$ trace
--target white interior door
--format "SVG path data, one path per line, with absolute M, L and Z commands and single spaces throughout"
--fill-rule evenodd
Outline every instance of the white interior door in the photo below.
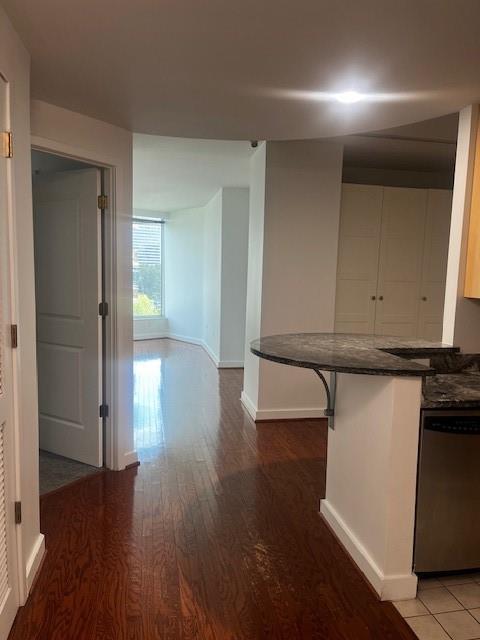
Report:
M 10 339 L 11 316 L 10 301 L 8 198 L 8 189 L 7 160 L 4 153 L 3 144 L 4 132 L 7 128 L 7 84 L 0 75 L 0 162 L 0 640 L 7 638 L 18 607 L 18 577 L 16 555 L 16 536 L 14 516 L 14 483 L 15 471 L 12 372 L 12 351 Z
M 384 187 L 382 225 L 375 330 L 375 334 L 415 337 L 417 332 L 420 290 L 427 198 L 427 190 L 406 188 Z
M 418 337 L 436 341 L 440 341 L 442 337 L 444 303 L 451 215 L 452 199 L 452 192 L 448 190 L 428 190 L 426 225 L 420 295 L 418 330 Z
M 342 188 L 342 194 L 338 257 L 336 302 L 335 313 L 335 331 L 351 333 L 373 333 L 374 327 L 381 225 L 383 191 L 383 187 L 366 185 L 344 184 Z
M 102 432 L 99 408 L 101 401 L 101 321 L 98 310 L 100 298 L 100 212 L 97 206 L 97 198 L 100 192 L 100 173 L 97 168 L 48 174 L 34 179 L 34 211 L 38 370 L 40 447 L 45 450 L 95 466 L 102 466 Z

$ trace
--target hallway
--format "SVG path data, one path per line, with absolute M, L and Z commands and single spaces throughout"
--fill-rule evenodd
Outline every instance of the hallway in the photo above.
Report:
M 254 424 L 241 407 L 242 370 L 216 369 L 202 348 L 168 340 L 135 343 L 135 438 L 142 465 L 120 473 L 105 471 L 41 499 L 42 529 L 46 536 L 48 554 L 27 604 L 19 613 L 9 640 L 158 640 L 195 638 L 225 640 L 270 639 L 387 640 L 415 638 L 391 603 L 380 603 L 318 515 L 318 499 L 323 495 L 327 424 L 317 420 Z

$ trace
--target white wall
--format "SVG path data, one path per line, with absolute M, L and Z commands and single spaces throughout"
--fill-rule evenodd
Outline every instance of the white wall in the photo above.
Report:
M 321 512 L 382 600 L 391 600 L 412 598 L 416 595 L 417 578 L 412 572 L 414 533 L 416 479 L 422 378 L 401 378 L 382 376 L 339 374 L 335 424 L 335 430 L 328 433 L 326 496 L 321 502 Z
M 266 160 L 267 143 L 263 142 L 257 148 L 256 152 L 252 155 L 250 165 L 249 223 L 248 238 L 248 258 L 246 308 L 245 342 L 244 365 L 244 384 L 242 394 L 242 400 L 250 412 L 255 418 L 259 401 L 260 359 L 252 354 L 249 347 L 251 341 L 261 336 L 262 303 L 264 234 L 265 206 Z
M 44 541 L 39 529 L 38 439 L 38 409 L 36 367 L 35 300 L 32 197 L 31 187 L 30 119 L 29 74 L 30 62 L 28 54 L 0 6 L 0 71 L 9 83 L 11 94 L 11 128 L 14 134 L 14 156 L 11 161 L 13 186 L 12 201 L 14 226 L 13 269 L 13 293 L 14 301 L 12 322 L 19 325 L 19 347 L 14 353 L 14 383 L 16 387 L 16 420 L 19 433 L 19 468 L 16 500 L 22 500 L 22 527 L 18 528 L 20 572 L 22 581 L 20 597 L 22 604 L 33 580 L 44 550 Z
M 111 409 L 111 414 L 117 425 L 117 432 L 112 444 L 113 456 L 109 463 L 114 469 L 122 469 L 138 460 L 133 443 L 133 339 L 131 222 L 132 216 L 132 133 L 104 122 L 39 101 L 33 100 L 31 107 L 31 124 L 32 142 L 39 148 L 65 153 L 69 155 L 113 168 L 115 191 L 113 195 L 116 208 L 116 231 L 115 244 L 117 268 L 111 285 L 116 294 L 116 362 L 118 369 L 114 378 L 116 382 L 114 405 Z
M 259 149 L 252 159 L 251 210 L 249 242 L 249 266 L 247 300 L 247 350 L 245 358 L 244 404 L 256 419 L 299 417 L 314 417 L 322 414 L 325 400 L 320 383 L 310 371 L 283 366 L 254 358 L 248 353 L 248 343 L 256 337 L 277 333 L 319 331 L 332 331 L 334 326 L 335 289 L 342 171 L 342 148 L 340 144 L 306 141 L 267 143 L 265 165 L 265 196 L 262 204 L 263 189 L 262 185 L 264 145 Z
M 165 313 L 168 323 L 168 334 L 172 337 L 199 343 L 203 340 L 203 286 L 204 212 L 203 208 L 180 211 L 169 215 L 165 227 Z
M 243 357 L 245 346 L 245 332 L 248 244 L 249 210 L 249 188 L 223 188 L 222 225 L 221 288 L 220 348 L 219 356 L 222 366 L 243 366 Z
M 219 190 L 216 194 L 204 208 L 204 231 L 203 306 L 203 338 L 206 348 L 215 361 L 220 361 L 220 325 L 221 313 L 222 247 L 222 222 L 223 190 Z
M 478 105 L 466 107 L 460 112 L 452 210 L 444 312 L 443 341 L 460 347 L 463 352 L 480 353 L 480 301 L 463 297 L 471 197 L 477 126 L 479 114 Z
M 248 189 L 240 187 L 221 188 L 205 206 L 169 213 L 165 228 L 165 309 L 167 326 L 162 336 L 184 340 L 202 345 L 218 367 L 243 366 L 245 323 L 247 255 L 248 233 Z

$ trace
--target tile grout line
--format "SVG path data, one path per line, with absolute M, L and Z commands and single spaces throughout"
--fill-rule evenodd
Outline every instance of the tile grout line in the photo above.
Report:
M 445 584 L 439 579 L 437 584 L 426 589 L 419 589 L 417 592 L 416 600 L 422 604 L 427 613 L 422 613 L 411 616 L 401 616 L 407 621 L 413 618 L 420 618 L 429 617 L 435 621 L 450 640 L 454 640 L 454 638 L 443 624 L 437 616 L 441 616 L 444 614 L 453 614 L 466 612 L 471 620 L 479 624 L 480 622 L 471 612 L 470 609 L 463 604 L 456 596 L 450 587 L 456 587 L 466 585 L 475 585 L 480 586 L 480 581 L 476 578 L 472 578 L 467 581 L 462 580 L 461 582 L 447 585 Z M 433 613 L 426 603 L 419 597 L 422 591 L 430 591 L 433 589 L 445 589 L 449 594 L 456 601 L 460 608 L 456 610 Z M 480 640 L 480 635 L 470 639 L 473 640 Z M 471 609 L 480 608 L 478 607 L 471 607 Z
M 448 631 L 437 617 L 437 615 L 442 615 L 440 614 L 433 614 L 434 617 L 438 623 L 442 628 L 451 640 L 455 640 L 454 639 Z M 469 610 L 467 609 L 463 609 L 463 611 L 466 611 L 471 618 L 477 622 L 478 622 L 471 614 Z M 475 638 L 469 639 L 472 640 L 480 640 L 480 636 L 478 636 Z M 442 612 L 445 613 L 458 613 L 456 612 Z

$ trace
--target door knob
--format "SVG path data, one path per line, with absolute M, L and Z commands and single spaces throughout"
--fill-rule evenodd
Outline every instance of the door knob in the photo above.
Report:
M 422 296 L 422 301 L 427 301 L 427 297 L 426 296 Z
M 372 295 L 371 298 L 372 301 L 375 301 L 376 300 L 376 296 L 374 295 Z
M 384 297 L 383 299 L 383 296 L 379 296 L 378 299 L 378 300 L 383 301 Z

